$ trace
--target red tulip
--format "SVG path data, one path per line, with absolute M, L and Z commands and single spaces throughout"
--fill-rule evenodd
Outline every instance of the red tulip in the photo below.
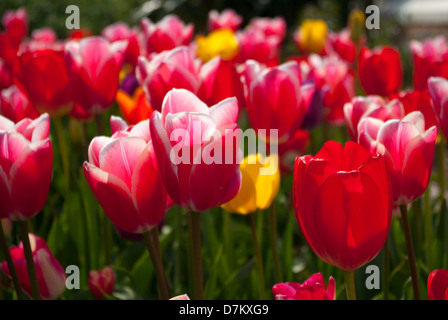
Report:
M 340 124 L 344 122 L 344 114 L 343 112 L 344 104 L 350 101 L 354 97 L 355 93 L 354 77 L 347 63 L 336 56 L 327 56 L 323 58 L 315 54 L 311 54 L 308 60 L 311 68 L 308 77 L 312 79 L 316 85 L 316 88 L 320 90 L 322 95 L 322 100 L 327 121 L 334 124 Z
M 89 161 L 84 163 L 84 175 L 90 187 L 106 214 L 117 227 L 129 233 L 143 233 L 150 230 L 158 224 L 166 211 L 167 195 L 158 172 L 153 146 L 149 131 L 149 120 L 143 121 L 134 126 L 128 127 L 123 120 L 111 119 L 112 137 L 97 136 L 91 141 L 88 151 Z
M 408 114 L 414 111 L 419 111 L 423 113 L 425 120 L 425 128 L 428 129 L 433 126 L 437 124 L 437 120 L 432 107 L 431 101 L 431 97 L 428 90 L 420 91 L 413 90 L 415 91 L 404 91 L 399 94 L 398 98 L 403 105 L 405 114 Z
M 404 108 L 401 102 L 397 99 L 391 101 L 387 103 L 385 100 L 378 96 L 366 96 L 368 97 L 359 96 L 352 99 L 352 100 L 344 105 L 344 114 L 350 136 L 353 141 L 358 141 L 358 125 L 361 120 L 367 117 L 377 118 L 383 121 L 386 121 L 390 119 L 401 119 L 404 115 Z
M 13 78 L 11 70 L 1 58 L 0 59 L 0 90 L 7 88 L 9 88 L 13 83 Z
M 127 45 L 127 41 L 118 41 L 110 44 L 108 41 L 101 37 L 89 37 L 78 41 L 70 41 L 66 44 L 65 51 L 65 61 L 72 91 L 75 102 L 79 104 L 83 109 L 90 113 L 96 114 L 101 113 L 112 106 L 119 84 L 119 74 L 122 67 L 124 55 Z
M 22 221 L 30 219 L 41 211 L 45 204 L 49 191 L 52 174 L 52 169 L 53 151 L 52 144 L 49 138 L 50 126 L 50 119 L 48 114 L 44 114 L 34 120 L 26 118 L 16 124 L 4 117 L 0 115 L 0 218 L 7 217 L 15 221 Z
M 428 87 L 430 95 L 431 95 L 433 111 L 444 134 L 447 139 L 448 137 L 448 101 L 448 80 L 440 77 L 431 77 L 428 81 Z
M 321 273 L 315 273 L 302 284 L 293 282 L 284 283 L 280 283 L 273 286 L 272 291 L 274 296 L 276 300 L 336 300 L 336 289 L 335 282 L 334 278 L 330 276 L 329 280 L 328 289 L 326 289 L 325 280 Z
M 181 89 L 186 89 L 196 94 L 200 86 L 199 73 L 199 66 L 196 64 L 193 52 L 188 47 L 182 46 L 169 51 L 165 51 L 153 56 L 150 61 L 142 56 L 139 57 L 136 72 L 137 78 L 141 86 L 144 90 L 150 106 L 155 110 L 161 110 L 163 100 L 167 92 L 174 88 Z
M 434 126 L 425 131 L 425 120 L 423 115 L 419 110 L 408 114 L 402 120 L 394 119 L 385 122 L 379 119 L 367 117 L 360 121 L 358 128 L 359 135 L 358 142 L 367 148 L 374 154 L 378 153 L 384 156 L 386 160 L 388 171 L 390 172 L 393 191 L 394 204 L 398 205 L 407 204 L 412 202 L 423 194 L 429 182 L 432 168 L 436 137 L 437 137 L 437 127 Z
M 275 66 L 279 64 L 279 60 L 281 40 L 278 36 L 266 36 L 262 31 L 255 29 L 244 30 L 236 33 L 240 46 L 240 51 L 237 60 L 241 63 L 251 59 L 268 66 Z
M 118 41 L 127 40 L 128 44 L 126 49 L 124 58 L 124 62 L 129 64 L 134 67 L 136 66 L 138 57 L 140 53 L 139 38 L 139 34 L 138 29 L 134 28 L 132 29 L 126 24 L 122 22 L 118 22 L 113 24 L 106 27 L 102 32 L 102 36 L 110 42 L 114 42 Z
M 9 10 L 5 12 L 2 18 L 2 23 L 5 28 L 6 32 L 12 35 L 14 38 L 19 39 L 19 43 L 27 35 L 28 31 L 28 21 L 27 12 L 25 8 L 20 8 L 16 11 Z
M 427 284 L 428 300 L 448 300 L 448 270 L 438 269 L 431 272 L 428 278 Z
M 141 27 L 143 34 L 143 45 L 147 55 L 154 53 L 159 53 L 166 50 L 170 50 L 183 45 L 188 45 L 190 42 L 193 34 L 194 28 L 193 24 L 186 25 L 175 15 L 167 15 L 161 20 L 154 24 L 147 18 L 143 18 L 141 21 Z
M 359 59 L 359 76 L 361 85 L 367 95 L 378 95 L 387 97 L 391 94 L 398 93 L 402 83 L 402 69 L 400 55 L 397 49 L 385 46 L 383 47 L 371 50 L 365 47 L 361 48 Z
M 386 241 L 392 217 L 392 191 L 385 161 L 382 156 L 372 156 L 365 148 L 351 141 L 347 142 L 344 147 L 336 142 L 330 141 L 325 143 L 320 152 L 313 157 L 309 156 L 298 157 L 295 162 L 293 186 L 293 198 L 296 217 L 301 231 L 311 248 L 323 261 L 346 271 L 352 271 L 371 261 L 380 251 Z
M 108 265 L 104 269 L 100 270 L 93 270 L 89 272 L 88 286 L 93 296 L 97 299 L 104 299 L 105 295 L 112 296 L 114 289 L 115 279 L 116 277 L 112 269 Z
M 125 91 L 119 89 L 116 96 L 116 100 L 119 106 L 120 111 L 123 116 L 129 124 L 136 124 L 144 120 L 148 119 L 153 110 L 147 102 L 144 91 L 139 86 L 135 91 L 133 96 L 129 96 Z
M 208 15 L 208 28 L 210 32 L 219 29 L 227 28 L 235 31 L 239 29 L 243 21 L 243 17 L 239 15 L 232 9 L 225 9 L 220 13 L 216 10 L 211 10 Z
M 351 40 L 351 31 L 347 28 L 339 32 L 331 32 L 327 35 L 332 49 L 340 58 L 350 63 L 354 62 L 356 58 L 356 47 L 355 43 Z M 366 42 L 365 36 L 361 37 L 361 46 Z
M 66 275 L 63 268 L 55 257 L 53 256 L 44 239 L 38 237 L 32 234 L 29 234 L 33 258 L 36 270 L 39 287 L 40 295 L 42 299 L 49 300 L 57 299 L 64 293 L 66 286 Z M 10 252 L 13 260 L 14 266 L 17 272 L 19 280 L 23 290 L 30 296 L 32 295 L 31 288 L 22 241 L 19 246 L 10 248 Z M 1 269 L 10 276 L 10 272 L 6 262 L 1 262 Z
M 31 38 L 32 36 L 32 41 L 43 42 L 43 43 L 52 44 L 56 42 L 57 40 L 57 35 L 53 29 L 49 28 L 44 28 L 40 29 L 37 29 L 32 31 Z
M 300 127 L 309 106 L 314 90 L 314 85 L 303 85 L 298 64 L 294 61 L 287 62 L 277 67 L 267 68 L 263 70 L 257 62 L 253 61 L 247 61 L 243 78 L 248 116 L 252 127 L 256 131 L 262 129 L 266 129 L 266 137 L 269 137 L 271 128 L 278 130 L 278 135 L 279 143 L 283 143 L 293 136 Z
M 429 77 L 442 77 L 448 80 L 448 44 L 446 40 L 443 36 L 438 36 L 431 39 L 427 39 L 422 42 L 414 40 L 410 41 L 410 47 L 414 64 L 413 75 L 414 90 L 426 90 Z
M 39 117 L 39 113 L 29 102 L 26 96 L 14 85 L 13 85 L 7 89 L 2 90 L 0 93 L 0 114 L 14 122 L 18 122 L 26 118 L 35 119 Z
M 233 62 L 224 60 L 220 57 L 217 57 L 205 63 L 201 68 L 200 75 L 201 84 L 199 89 L 198 96 L 208 105 L 213 105 L 227 98 L 236 97 L 241 108 L 244 100 L 243 91 L 243 87 L 239 75 Z
M 238 114 L 238 104 L 236 98 L 228 98 L 210 108 L 192 93 L 184 89 L 173 89 L 165 97 L 161 112 L 153 112 L 150 119 L 150 130 L 161 175 L 168 193 L 174 202 L 186 209 L 196 211 L 204 211 L 218 206 L 229 201 L 235 197 L 239 190 L 241 182 L 241 174 L 239 167 L 241 160 L 241 152 L 239 148 L 240 137 L 236 123 Z
M 19 53 L 14 75 L 17 86 L 25 93 L 32 104 L 42 113 L 47 112 L 52 116 L 60 116 L 69 112 L 72 107 L 72 98 L 69 85 L 69 78 L 66 69 L 64 59 L 64 50 L 58 46 L 48 46 L 37 48 L 33 44 L 23 48 Z

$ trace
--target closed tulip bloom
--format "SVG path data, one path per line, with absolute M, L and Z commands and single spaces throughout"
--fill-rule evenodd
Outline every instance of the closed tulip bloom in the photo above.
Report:
M 315 53 L 319 54 L 323 51 L 327 38 L 327 33 L 328 27 L 324 20 L 316 20 L 306 19 L 295 33 L 294 40 L 297 46 L 300 51 L 306 54 Z
M 5 12 L 2 18 L 2 24 L 7 32 L 11 34 L 16 38 L 20 40 L 27 36 L 28 30 L 28 21 L 27 12 L 25 8 L 19 8 L 17 11 L 9 10 Z
M 238 30 L 241 25 L 243 21 L 243 17 L 239 15 L 232 9 L 225 9 L 220 13 L 216 10 L 211 10 L 208 15 L 208 27 L 209 31 L 213 31 L 219 29 L 224 29 L 226 28 L 234 31 Z
M 237 38 L 232 30 L 228 29 L 219 29 L 212 32 L 206 36 L 199 36 L 196 38 L 197 48 L 197 55 L 204 63 L 216 57 L 220 57 L 226 60 L 230 60 L 234 59 L 237 55 L 239 51 L 239 46 Z
M 397 97 L 403 105 L 405 115 L 414 111 L 419 111 L 423 113 L 425 120 L 425 128 L 428 129 L 433 126 L 437 125 L 437 121 L 432 105 L 431 98 L 430 94 L 428 90 L 421 91 L 415 90 L 410 91 L 405 91 L 401 92 Z
M 115 281 L 116 277 L 112 269 L 108 266 L 107 266 L 101 270 L 93 270 L 89 272 L 88 286 L 93 296 L 97 299 L 103 299 L 107 296 L 112 296 L 114 289 Z
M 201 83 L 198 93 L 198 97 L 208 105 L 213 105 L 227 98 L 236 97 L 240 106 L 244 105 L 243 86 L 238 72 L 234 63 L 230 61 L 226 61 L 220 57 L 216 57 L 202 66 L 199 74 Z
M 358 140 L 358 125 L 361 120 L 367 117 L 376 118 L 385 121 L 392 119 L 401 119 L 404 115 L 404 108 L 402 103 L 397 98 L 387 103 L 381 96 L 359 96 L 355 97 L 349 102 L 344 105 L 344 114 L 347 126 L 351 138 L 354 142 Z
M 428 81 L 428 86 L 429 92 L 431 96 L 433 110 L 439 124 L 446 138 L 448 137 L 448 101 L 448 80 L 440 77 L 431 77 Z
M 330 276 L 328 286 L 326 289 L 325 279 L 321 273 L 315 273 L 302 284 L 294 282 L 280 283 L 273 286 L 272 291 L 274 296 L 276 300 L 336 300 L 336 287 L 334 278 Z
M 48 114 L 44 114 L 34 120 L 26 118 L 16 124 L 4 117 L 0 115 L 0 218 L 8 217 L 12 220 L 17 221 L 23 221 L 31 218 L 40 212 L 43 208 L 47 199 L 52 175 L 52 171 L 53 151 L 52 144 L 49 138 L 50 126 L 50 119 Z
M 73 101 L 70 89 L 69 78 L 64 60 L 64 49 L 58 46 L 46 46 L 38 48 L 31 46 L 23 48 L 19 53 L 14 74 L 17 86 L 26 94 L 30 102 L 42 113 L 46 112 L 53 116 L 61 116 L 68 113 L 72 107 Z
M 149 120 L 142 121 L 136 125 L 128 127 L 123 120 L 115 119 L 111 121 L 112 137 L 98 136 L 91 141 L 88 151 L 89 161 L 83 163 L 84 175 L 89 186 L 107 215 L 116 226 L 126 232 L 133 233 L 143 233 L 157 226 L 164 215 L 166 210 L 167 195 L 159 174 L 149 130 Z
M 116 99 L 121 113 L 127 122 L 132 125 L 148 119 L 153 110 L 147 102 L 144 91 L 140 88 L 141 87 L 137 88 L 132 96 L 128 95 L 126 92 L 119 89 L 117 92 Z
M 52 300 L 57 299 L 64 293 L 66 286 L 66 275 L 64 270 L 58 260 L 53 256 L 44 239 L 38 237 L 30 233 L 29 235 L 34 263 L 35 265 L 41 298 L 47 300 Z M 22 289 L 31 297 L 31 287 L 22 241 L 19 246 L 10 248 L 10 251 L 13 261 Z M 1 262 L 1 268 L 6 274 L 10 275 L 10 272 L 6 262 Z
M 36 119 L 40 115 L 38 111 L 30 104 L 27 97 L 13 84 L 10 88 L 2 90 L 0 93 L 0 114 L 14 122 L 19 122 L 25 118 Z
M 161 112 L 154 112 L 150 119 L 150 129 L 158 164 L 163 181 L 169 195 L 174 202 L 186 209 L 198 212 L 213 208 L 229 201 L 235 197 L 239 190 L 241 182 L 241 174 L 239 167 L 241 160 L 241 152 L 239 148 L 240 135 L 236 124 L 238 113 L 238 101 L 234 98 L 228 98 L 213 106 L 209 107 L 192 93 L 184 89 L 173 89 L 165 97 Z
M 278 170 L 278 160 L 276 155 L 272 155 L 266 158 L 259 154 L 252 154 L 244 158 L 243 162 L 240 164 L 240 168 L 242 176 L 241 188 L 237 195 L 230 201 L 221 206 L 231 213 L 246 214 L 253 213 L 259 210 L 264 210 L 270 207 L 278 192 L 280 185 L 280 170 Z
M 356 45 L 351 38 L 351 34 L 350 29 L 346 28 L 339 32 L 330 32 L 328 35 L 328 39 L 331 46 L 331 50 L 332 50 L 342 59 L 350 63 L 354 62 L 356 58 Z M 360 38 L 361 45 L 365 44 L 366 40 L 365 35 Z
M 250 124 L 255 131 L 262 129 L 266 129 L 266 138 L 269 138 L 271 128 L 278 130 L 278 137 L 279 143 L 283 143 L 293 136 L 300 127 L 310 104 L 312 96 L 314 92 L 314 86 L 309 84 L 304 85 L 301 80 L 300 69 L 298 65 L 295 61 L 288 62 L 276 67 L 262 69 L 260 65 L 255 61 L 250 61 L 246 62 L 246 66 L 243 83 L 245 89 L 246 103 Z
M 199 73 L 199 66 L 195 60 L 193 52 L 188 47 L 182 46 L 169 51 L 165 51 L 153 56 L 151 61 L 142 56 L 139 57 L 136 72 L 137 78 L 141 86 L 144 90 L 150 106 L 155 110 L 161 110 L 163 100 L 166 94 L 173 88 L 182 89 L 186 89 L 196 94 L 200 86 Z
M 286 20 L 282 17 L 278 16 L 273 18 L 263 17 L 256 17 L 252 19 L 246 29 L 252 30 L 256 30 L 260 31 L 267 37 L 273 36 L 278 38 L 281 42 L 285 36 L 286 32 Z
M 175 15 L 168 15 L 156 23 L 154 23 L 146 17 L 141 20 L 141 27 L 143 35 L 143 47 L 146 51 L 146 55 L 153 53 L 159 53 L 166 50 L 170 50 L 182 45 L 189 45 L 194 31 L 194 27 L 191 23 L 186 25 Z
M 392 191 L 386 166 L 386 162 L 382 156 L 372 156 L 367 149 L 351 141 L 347 142 L 344 147 L 335 141 L 330 141 L 325 143 L 321 150 L 314 156 L 303 156 L 296 159 L 294 171 L 293 190 L 293 199 L 296 217 L 301 231 L 313 251 L 325 262 L 346 271 L 353 271 L 367 263 L 377 256 L 386 241 L 389 231 L 392 215 Z
M 139 38 L 139 34 L 138 29 L 134 28 L 131 29 L 128 25 L 123 22 L 117 22 L 106 27 L 102 32 L 102 36 L 110 42 L 112 43 L 118 41 L 128 41 L 127 47 L 125 51 L 124 58 L 124 63 L 129 64 L 134 67 L 136 66 L 138 57 L 140 53 Z
M 431 272 L 428 278 L 427 285 L 428 300 L 448 300 L 448 270 L 438 269 Z
M 437 127 L 434 126 L 425 131 L 425 120 L 423 114 L 418 111 L 410 113 L 400 120 L 396 119 L 389 120 L 385 122 L 379 119 L 369 117 L 361 120 L 358 126 L 358 142 L 375 154 L 378 153 L 384 156 L 390 173 L 393 191 L 394 204 L 399 205 L 407 204 L 412 202 L 423 194 L 429 182 L 432 168 L 437 132 Z
M 428 83 L 428 79 L 431 77 L 440 77 L 448 79 L 448 44 L 445 37 L 441 36 L 436 37 L 420 41 L 414 40 L 410 41 L 410 47 L 413 60 L 413 79 L 414 89 L 419 90 L 426 90 Z
M 279 65 L 281 40 L 278 36 L 267 36 L 261 31 L 257 29 L 246 29 L 248 30 L 241 31 L 237 33 L 238 41 L 240 45 L 240 51 L 238 56 L 238 60 L 240 63 L 244 63 L 248 60 L 254 60 L 267 66 L 274 66 Z
M 359 75 L 361 86 L 367 95 L 378 95 L 387 97 L 391 94 L 395 94 L 399 92 L 402 82 L 402 69 L 400 55 L 399 51 L 392 47 L 385 46 L 371 50 L 365 47 L 361 48 L 359 59 Z
M 127 45 L 127 41 L 118 41 L 111 43 L 101 37 L 89 37 L 78 41 L 69 41 L 65 47 L 65 61 L 72 91 L 75 102 L 88 112 L 95 114 L 101 113 L 112 106 L 119 84 L 119 74 L 123 64 L 124 55 Z

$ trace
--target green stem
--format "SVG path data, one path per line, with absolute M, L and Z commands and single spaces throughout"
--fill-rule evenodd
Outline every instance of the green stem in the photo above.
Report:
M 169 300 L 171 297 L 170 289 L 169 289 L 162 260 L 160 253 L 160 249 L 158 247 L 158 243 L 155 238 L 158 237 L 158 230 L 156 226 L 149 231 L 144 233 L 144 238 L 146 246 L 150 255 L 151 259 L 154 269 L 159 289 L 160 299 L 165 300 Z
M 23 300 L 24 298 L 21 285 L 14 265 L 9 249 L 6 239 L 6 235 L 5 235 L 1 221 L 0 222 L 0 243 L 1 249 L 3 252 L 9 271 L 19 300 Z
M 428 187 L 425 191 L 424 196 L 424 227 L 425 231 L 424 232 L 426 248 L 426 263 L 428 268 L 433 269 L 432 258 L 432 235 L 433 231 L 432 220 L 432 216 L 430 196 L 430 191 Z
M 344 275 L 346 290 L 347 296 L 347 300 L 356 300 L 356 295 L 354 277 L 354 271 L 345 271 L 344 269 Z
M 254 216 L 254 213 L 248 215 L 249 217 L 252 234 L 254 244 L 254 248 L 256 257 L 257 268 L 259 281 L 259 296 L 260 300 L 264 300 L 265 298 L 265 292 L 264 294 L 265 286 L 263 264 L 261 250 L 258 239 L 257 234 Z
M 28 221 L 18 221 L 20 231 L 20 235 L 22 242 L 29 276 L 32 295 L 33 300 L 40 300 L 40 296 L 39 283 L 38 283 L 36 270 L 33 257 L 32 250 L 29 239 L 28 226 Z
M 445 191 L 445 144 L 446 140 L 443 134 L 441 136 L 441 140 L 439 144 L 439 181 L 441 198 L 444 199 Z
M 60 153 L 62 166 L 65 178 L 66 178 L 66 183 L 67 191 L 71 190 L 70 189 L 70 161 L 66 144 L 66 141 L 64 135 L 64 130 L 61 117 L 55 117 L 54 119 L 53 117 L 56 132 L 59 150 Z
M 420 294 L 418 278 L 417 268 L 414 250 L 413 245 L 411 232 L 410 227 L 407 210 L 407 206 L 407 204 L 400 205 L 401 218 L 403 230 L 405 237 L 407 249 L 409 263 L 411 275 L 412 285 L 413 287 L 414 297 L 416 300 L 420 300 Z
M 183 238 L 183 218 L 182 207 L 178 206 L 178 211 L 176 219 L 176 229 L 177 227 L 176 236 L 177 245 L 176 248 L 176 259 L 174 273 L 174 291 L 177 292 L 181 289 L 181 276 L 183 268 L 183 258 L 182 260 L 183 254 L 183 243 L 184 245 Z
M 111 263 L 111 254 L 109 236 L 109 223 L 107 215 L 104 212 L 103 217 L 102 225 L 103 231 L 103 237 L 105 253 L 105 263 L 106 265 L 110 265 Z
M 383 251 L 384 259 L 384 278 L 383 276 L 384 281 L 383 286 L 384 296 L 383 296 L 385 301 L 389 299 L 389 291 L 390 271 L 390 259 L 389 236 L 386 240 Z
M 223 210 L 223 224 L 224 240 L 224 244 L 226 249 L 227 261 L 230 269 L 233 270 L 235 265 L 235 261 L 233 243 L 232 239 L 231 222 L 231 213 L 227 212 L 228 211 Z
M 281 283 L 282 281 L 282 275 L 277 246 L 277 229 L 276 220 L 275 201 L 271 204 L 270 209 L 270 236 L 272 251 L 274 266 L 274 271 L 275 279 L 276 283 Z
M 189 229 L 191 233 L 192 249 L 192 255 L 193 259 L 192 263 L 193 269 L 193 285 L 194 299 L 199 300 L 203 300 L 203 282 L 202 263 L 201 244 L 200 221 L 200 212 L 189 211 L 189 217 L 190 215 L 189 223 L 191 224 L 191 228 Z
M 104 132 L 102 120 L 102 114 L 95 114 L 95 121 L 97 133 L 97 136 L 103 136 L 104 134 Z

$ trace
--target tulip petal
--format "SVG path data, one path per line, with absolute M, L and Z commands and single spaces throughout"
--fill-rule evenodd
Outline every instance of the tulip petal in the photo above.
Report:
M 166 117 L 169 113 L 174 114 L 181 112 L 194 112 L 206 114 L 210 113 L 207 105 L 199 99 L 196 95 L 189 91 L 184 89 L 171 89 L 166 95 L 163 101 L 162 110 L 161 112 L 162 116 L 162 123 L 165 124 Z

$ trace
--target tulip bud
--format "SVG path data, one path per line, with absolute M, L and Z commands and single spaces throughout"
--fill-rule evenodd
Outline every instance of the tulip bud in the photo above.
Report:
M 299 28 L 296 32 L 294 36 L 294 40 L 299 50 L 307 54 L 312 53 L 321 53 L 324 48 L 327 36 L 327 31 L 328 27 L 324 20 L 314 20 L 306 19 Z
M 434 113 L 443 132 L 446 138 L 448 137 L 448 98 L 448 80 L 440 77 L 431 77 L 428 81 L 428 86 L 429 92 L 431 96 L 432 102 L 432 106 Z
M 427 284 L 428 300 L 448 300 L 448 270 L 438 269 L 431 272 L 428 278 Z
M 107 296 L 112 296 L 114 289 L 115 279 L 116 277 L 112 269 L 108 265 L 104 269 L 100 270 L 93 270 L 89 272 L 88 286 L 93 296 L 97 299 L 103 299 Z
M 293 282 L 284 283 L 280 283 L 273 286 L 272 291 L 274 296 L 276 300 L 336 300 L 336 290 L 335 281 L 333 277 L 329 277 L 329 282 L 327 290 L 326 289 L 325 280 L 321 273 L 315 273 L 302 284 Z

